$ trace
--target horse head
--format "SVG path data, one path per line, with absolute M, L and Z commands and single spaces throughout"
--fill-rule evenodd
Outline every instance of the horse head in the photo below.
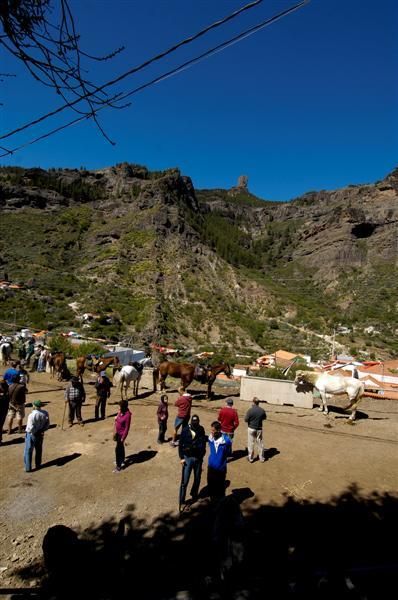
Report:
M 229 364 L 228 363 L 224 363 L 224 372 L 227 377 L 230 378 L 232 377 L 232 370 Z
M 305 371 L 298 370 L 296 373 L 294 383 L 297 387 L 297 385 L 301 385 L 305 383 L 304 372 Z

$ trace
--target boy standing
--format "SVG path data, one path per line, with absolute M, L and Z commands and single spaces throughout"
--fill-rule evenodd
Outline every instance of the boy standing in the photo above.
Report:
M 228 436 L 221 433 L 221 425 L 218 421 L 214 421 L 211 425 L 211 432 L 208 438 L 210 452 L 208 462 L 208 466 L 207 479 L 209 494 L 212 500 L 225 497 L 225 486 L 227 470 L 227 458 L 231 455 L 232 443 Z

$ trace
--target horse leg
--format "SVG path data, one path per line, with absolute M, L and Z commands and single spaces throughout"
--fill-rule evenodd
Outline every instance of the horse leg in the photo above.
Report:
M 207 395 L 207 399 L 210 400 L 212 399 L 212 386 L 215 380 L 215 378 L 212 378 L 208 380 L 208 386 Z
M 182 376 L 181 377 L 181 385 L 187 390 L 189 385 L 192 383 L 193 379 L 193 374 L 192 377 L 188 375 L 184 375 Z
M 163 391 L 166 389 L 166 385 L 165 383 L 167 375 L 161 375 L 160 378 L 160 390 Z
M 356 412 L 358 404 L 361 399 L 361 396 L 359 396 L 359 392 L 354 398 L 349 398 L 350 402 L 349 405 L 343 410 L 347 410 L 351 409 L 351 414 L 348 419 L 348 420 L 352 422 L 355 420 L 356 416 Z
M 153 369 L 153 391 L 156 392 L 157 390 L 157 385 L 159 381 L 159 370 L 157 369 Z
M 320 392 L 320 394 L 322 402 L 322 406 L 319 407 L 319 410 L 323 412 L 326 416 L 328 414 L 327 397 L 327 396 L 326 392 Z

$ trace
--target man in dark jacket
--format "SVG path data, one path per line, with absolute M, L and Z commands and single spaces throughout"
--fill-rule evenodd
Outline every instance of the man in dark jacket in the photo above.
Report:
M 65 402 L 69 404 L 69 427 L 72 427 L 74 422 L 75 414 L 79 425 L 84 426 L 81 413 L 81 407 L 85 400 L 86 396 L 84 388 L 78 377 L 72 377 L 71 381 L 65 389 L 64 398 L 65 396 Z
M 23 433 L 22 427 L 23 419 L 25 415 L 26 391 L 26 387 L 20 383 L 19 375 L 14 375 L 12 382 L 8 389 L 9 397 L 9 410 L 8 415 L 9 419 L 8 424 L 8 433 L 12 434 L 12 427 L 14 418 L 17 417 L 18 433 Z
M 4 423 L 8 412 L 9 406 L 9 400 L 8 387 L 9 387 L 7 383 L 2 376 L 0 379 L 0 445 L 2 441 L 2 436 Z
M 259 460 L 265 463 L 263 440 L 263 434 L 262 430 L 263 422 L 266 418 L 266 413 L 259 405 L 259 399 L 254 396 L 252 407 L 246 412 L 245 421 L 248 425 L 248 459 L 250 463 L 254 463 L 254 447 L 257 443 Z
M 192 502 L 196 500 L 198 496 L 201 478 L 202 466 L 204 456 L 206 452 L 206 437 L 204 429 L 200 424 L 199 416 L 193 414 L 190 424 L 183 427 L 178 448 L 180 460 L 182 465 L 182 478 L 180 488 L 179 503 L 181 511 L 186 503 L 186 493 L 192 470 L 194 474 L 194 479 L 191 491 Z
M 101 411 L 101 420 L 105 420 L 106 401 L 110 397 L 112 384 L 108 377 L 106 376 L 106 372 L 102 371 L 95 384 L 96 391 L 97 395 L 95 409 L 95 420 L 99 420 L 99 414 Z

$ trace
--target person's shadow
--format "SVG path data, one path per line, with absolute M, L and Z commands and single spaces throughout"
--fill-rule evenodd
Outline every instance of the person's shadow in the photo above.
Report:
M 45 463 L 41 465 L 40 470 L 44 468 L 46 468 L 54 466 L 63 466 L 69 462 L 81 456 L 81 453 L 74 453 L 69 455 L 68 455 L 54 459 Z
M 153 450 L 144 450 L 137 453 L 127 456 L 124 461 L 125 469 L 132 465 L 142 463 L 152 459 L 157 455 L 157 451 Z
M 17 444 L 22 443 L 24 443 L 25 439 L 24 437 L 19 437 L 9 440 L 0 442 L 0 446 L 5 446 Z
M 266 449 L 264 450 L 264 454 L 263 454 L 265 462 L 266 461 L 270 460 L 274 457 L 280 454 L 280 452 L 277 448 L 273 447 L 272 448 Z
M 233 451 L 231 456 L 228 461 L 228 463 L 232 463 L 233 462 L 241 459 L 245 457 L 247 457 L 247 450 L 239 449 L 240 450 L 235 450 Z

